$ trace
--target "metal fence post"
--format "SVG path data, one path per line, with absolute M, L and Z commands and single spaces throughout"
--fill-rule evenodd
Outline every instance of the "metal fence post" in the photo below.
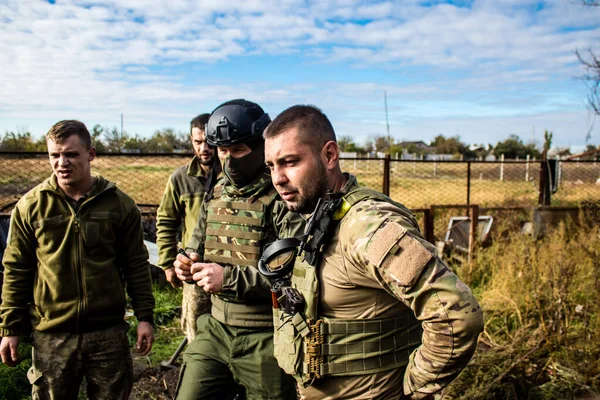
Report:
M 539 194 L 539 199 L 538 203 L 542 206 L 551 204 L 551 193 L 549 175 L 549 170 L 545 154 L 540 162 Z
M 383 160 L 383 188 L 382 192 L 387 196 L 389 196 L 390 192 L 390 156 L 389 154 L 385 154 L 385 156 Z

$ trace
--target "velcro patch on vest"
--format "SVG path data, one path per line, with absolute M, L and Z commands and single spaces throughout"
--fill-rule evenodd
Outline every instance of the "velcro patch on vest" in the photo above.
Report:
M 399 285 L 404 286 L 408 286 L 412 285 L 423 269 L 432 258 L 434 256 L 423 245 L 409 234 L 404 227 L 392 221 L 388 221 L 388 223 L 377 231 L 373 236 L 367 248 L 366 256 L 368 260 L 390 277 Z

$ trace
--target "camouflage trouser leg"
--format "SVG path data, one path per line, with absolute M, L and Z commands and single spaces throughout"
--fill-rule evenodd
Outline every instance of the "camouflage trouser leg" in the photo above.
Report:
M 127 327 L 125 323 L 105 330 L 79 334 L 67 333 L 51 333 L 33 332 L 32 366 L 27 375 L 32 385 L 32 400 L 55 399 L 77 399 L 80 385 L 84 376 L 87 384 L 87 398 L 92 399 L 128 399 L 133 383 L 133 375 L 132 362 L 126 335 Z
M 183 290 L 182 312 L 181 321 L 181 328 L 190 343 L 194 338 L 196 334 L 196 322 L 198 317 L 203 314 L 210 313 L 211 307 L 210 295 L 204 291 L 201 287 L 195 284 L 191 284 L 183 283 Z

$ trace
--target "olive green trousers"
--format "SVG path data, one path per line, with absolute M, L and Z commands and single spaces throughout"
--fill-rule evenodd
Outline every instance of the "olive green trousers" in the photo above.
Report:
M 179 400 L 204 399 L 233 399 L 237 394 L 249 400 L 260 399 L 268 399 L 281 400 L 296 399 L 296 387 L 295 380 L 280 369 L 273 354 L 273 328 L 243 328 L 226 325 L 216 320 L 209 313 L 198 317 L 196 336 L 184 353 L 176 397 Z

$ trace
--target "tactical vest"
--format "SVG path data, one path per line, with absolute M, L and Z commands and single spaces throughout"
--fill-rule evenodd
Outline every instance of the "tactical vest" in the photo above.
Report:
M 296 256 L 290 284 L 304 296 L 305 308 L 304 313 L 288 314 L 281 308 L 273 308 L 274 336 L 274 351 L 280 367 L 287 373 L 292 375 L 305 387 L 310 385 L 317 379 L 326 376 L 343 376 L 371 374 L 404 366 L 408 364 L 410 354 L 421 344 L 422 328 L 410 310 L 404 314 L 393 318 L 379 319 L 358 319 L 354 320 L 319 317 L 318 312 L 319 287 L 317 268 L 306 262 L 304 251 Z M 364 188 L 359 187 L 345 195 L 341 206 L 336 211 L 334 219 L 341 220 L 352 206 L 366 199 L 373 199 L 392 203 L 411 216 L 407 209 L 380 193 Z
M 205 239 L 203 245 L 204 262 L 213 262 L 223 265 L 236 265 L 242 268 L 256 268 L 264 240 L 267 234 L 267 224 L 268 210 L 277 197 L 277 193 L 272 185 L 266 186 L 263 190 L 248 198 L 242 198 L 232 197 L 223 192 L 223 183 L 218 183 L 214 189 L 212 198 L 208 203 L 206 213 L 206 226 Z M 217 294 L 211 296 L 212 306 L 211 314 L 216 319 L 223 323 L 234 326 L 249 327 L 272 327 L 271 310 L 270 304 L 251 304 L 238 302 L 225 296 Z

